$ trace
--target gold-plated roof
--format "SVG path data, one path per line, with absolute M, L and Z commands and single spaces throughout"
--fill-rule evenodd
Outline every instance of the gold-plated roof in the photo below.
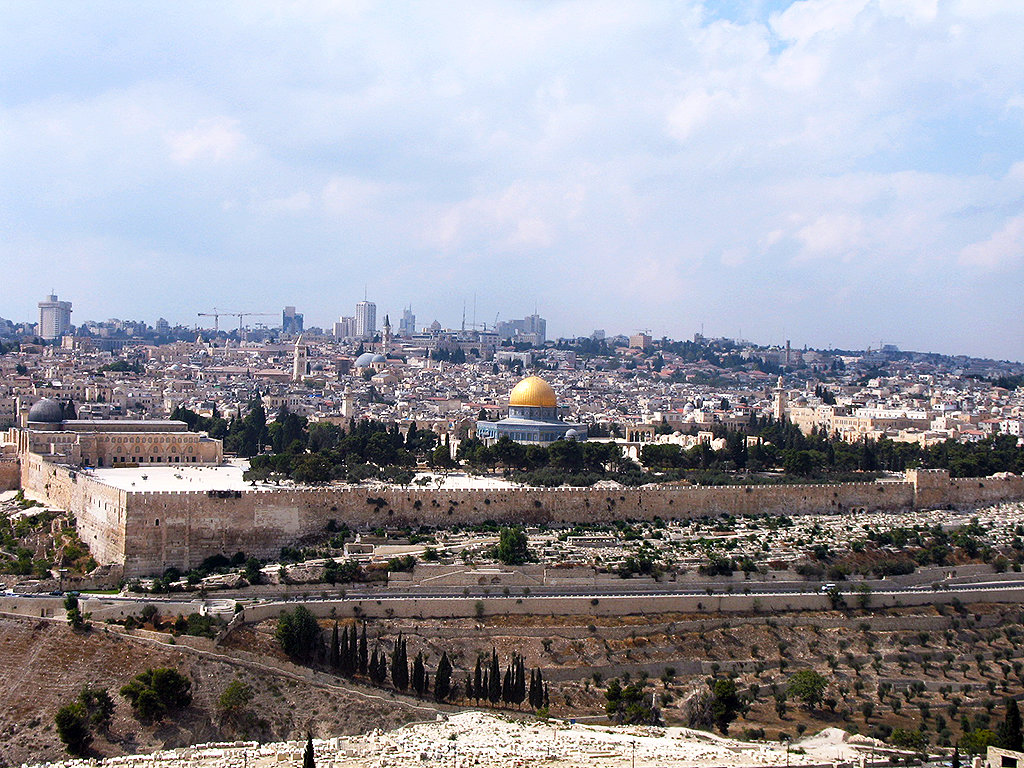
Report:
M 523 406 L 555 408 L 557 403 L 555 392 L 547 382 L 537 376 L 531 376 L 522 380 L 515 386 L 510 395 L 509 406 Z

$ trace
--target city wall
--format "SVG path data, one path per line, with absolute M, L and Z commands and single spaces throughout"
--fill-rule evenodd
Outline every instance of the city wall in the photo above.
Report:
M 35 454 L 26 454 L 21 463 L 21 486 L 26 497 L 74 514 L 79 538 L 88 546 L 93 557 L 101 564 L 122 564 L 125 559 L 125 525 L 128 493 L 124 491 L 102 483 L 75 469 L 50 463 Z
M 0 458 L 0 491 L 15 490 L 21 487 L 21 477 L 20 462 L 16 459 Z
M 278 557 L 281 547 L 294 545 L 304 537 L 324 532 L 331 520 L 358 529 L 386 526 L 445 526 L 493 521 L 504 524 L 546 524 L 611 522 L 616 520 L 691 519 L 724 513 L 750 515 L 774 513 L 791 515 L 972 506 L 1024 498 L 1024 478 L 1013 475 L 950 480 L 947 472 L 932 470 L 909 472 L 905 481 L 817 485 L 703 486 L 650 488 L 529 488 L 456 490 L 390 487 L 256 488 L 244 491 L 128 492 L 106 486 L 73 469 L 51 464 L 31 453 L 22 464 L 22 483 L 26 495 L 74 512 L 82 538 L 100 563 L 124 563 L 126 577 L 159 573 L 169 566 L 189 570 L 211 555 L 241 552 L 263 558 Z
M 900 482 L 832 485 L 691 487 L 664 489 L 518 489 L 454 490 L 352 487 L 312 489 L 259 490 L 239 492 L 132 493 L 127 496 L 125 537 L 127 541 L 126 575 L 158 572 L 169 565 L 185 568 L 194 566 L 212 554 L 242 552 L 264 558 L 277 556 L 282 546 L 291 546 L 304 536 L 324 532 L 330 520 L 358 529 L 381 526 L 440 526 L 494 521 L 503 524 L 549 524 L 611 521 L 626 519 L 687 519 L 727 513 L 739 514 L 841 512 L 856 510 L 899 510 L 913 506 L 913 484 Z

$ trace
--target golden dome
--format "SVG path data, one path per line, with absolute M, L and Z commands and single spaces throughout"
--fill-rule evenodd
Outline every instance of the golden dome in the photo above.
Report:
M 509 406 L 520 406 L 556 408 L 556 395 L 551 386 L 544 380 L 535 376 L 531 376 L 522 380 L 515 386 L 510 395 Z

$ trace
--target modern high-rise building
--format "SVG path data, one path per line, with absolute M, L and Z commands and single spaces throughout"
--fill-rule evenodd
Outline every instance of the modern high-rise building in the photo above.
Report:
M 411 336 L 415 334 L 415 317 L 410 307 L 403 310 L 403 314 L 399 323 L 399 335 L 404 336 Z
M 537 314 L 526 316 L 523 321 L 525 333 L 536 335 L 542 344 L 546 339 L 546 320 Z
M 295 306 L 285 306 L 282 315 L 282 333 L 288 335 L 297 335 L 303 333 L 303 314 L 295 312 Z
M 355 328 L 355 318 L 351 316 L 342 316 L 334 325 L 333 330 L 335 338 L 340 339 L 352 338 L 356 335 Z
M 495 330 L 500 338 L 527 342 L 540 346 L 546 341 L 546 320 L 535 313 L 522 319 L 517 319 L 506 321 L 499 321 L 496 325 Z
M 72 304 L 68 301 L 58 301 L 57 295 L 51 293 L 46 300 L 38 303 L 40 314 L 38 335 L 45 340 L 52 340 L 62 336 L 70 329 L 71 321 Z
M 356 304 L 355 313 L 355 323 L 356 321 L 355 336 L 362 338 L 371 338 L 376 332 L 376 307 L 375 303 L 364 300 Z

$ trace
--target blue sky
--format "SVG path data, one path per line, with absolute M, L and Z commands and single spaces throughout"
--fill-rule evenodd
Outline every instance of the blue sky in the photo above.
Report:
M 464 302 L 480 321 L 523 316 L 538 308 L 554 336 L 650 328 L 657 336 L 738 335 L 763 343 L 862 348 L 882 341 L 916 349 L 1024 360 L 1024 4 L 1016 0 L 732 0 L 696 2 L 258 2 L 0 2 L 0 316 L 28 320 L 51 287 L 75 304 L 74 320 L 116 317 L 194 323 L 199 310 L 270 311 L 294 303 L 311 324 L 328 325 L 362 298 L 364 284 L 380 315 L 411 304 L 421 323 L 459 324 Z

